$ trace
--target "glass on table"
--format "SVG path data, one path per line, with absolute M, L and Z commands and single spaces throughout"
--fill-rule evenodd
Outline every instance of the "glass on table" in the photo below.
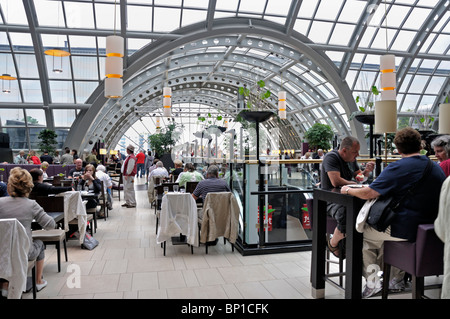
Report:
M 167 194 L 169 190 L 169 187 L 163 187 L 164 194 Z
M 173 190 L 174 192 L 178 192 L 179 188 L 179 186 L 177 185 L 173 185 Z
M 180 193 L 185 193 L 185 188 L 180 188 Z

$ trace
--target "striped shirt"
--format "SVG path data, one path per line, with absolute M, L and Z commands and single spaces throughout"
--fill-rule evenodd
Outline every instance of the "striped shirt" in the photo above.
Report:
M 220 179 L 216 178 L 209 178 L 199 182 L 193 193 L 193 195 L 197 197 L 197 198 L 201 197 L 205 200 L 207 193 L 212 192 L 229 192 L 231 191 L 228 185 L 225 180 Z

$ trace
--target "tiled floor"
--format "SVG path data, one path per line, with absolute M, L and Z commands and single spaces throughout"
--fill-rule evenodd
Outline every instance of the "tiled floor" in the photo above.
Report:
M 194 254 L 190 254 L 190 248 L 183 245 L 177 246 L 167 245 L 166 256 L 163 256 L 163 250 L 156 242 L 154 209 L 150 209 L 146 190 L 137 190 L 137 208 L 122 208 L 118 198 L 114 196 L 114 207 L 107 220 L 99 220 L 97 232 L 94 237 L 101 243 L 92 251 L 80 249 L 78 242 L 73 240 L 68 242 L 68 263 L 63 260 L 61 273 L 57 273 L 56 252 L 53 245 L 47 248 L 44 277 L 48 282 L 48 286 L 37 294 L 38 299 L 59 299 L 63 298 L 90 299 L 172 299 L 176 298 L 229 299 L 311 299 L 310 276 L 310 264 L 311 252 L 303 252 L 250 256 L 243 256 L 237 251 L 232 252 L 230 244 L 224 245 L 222 241 L 209 249 L 209 255 L 205 254 L 204 247 L 194 248 Z M 342 299 L 343 295 L 337 288 L 327 284 L 326 289 L 326 298 L 335 299 Z M 410 293 L 395 295 L 394 298 L 410 298 Z M 33 297 L 30 293 L 22 296 L 27 299 Z M 145 183 L 144 179 L 138 179 L 138 184 Z

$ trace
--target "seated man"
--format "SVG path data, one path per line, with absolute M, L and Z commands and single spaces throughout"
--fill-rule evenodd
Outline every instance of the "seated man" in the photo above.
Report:
M 83 163 L 82 159 L 79 158 L 74 161 L 74 162 L 76 166 L 70 170 L 68 174 L 68 178 L 79 178 L 84 172 L 83 167 Z
M 350 184 L 356 184 L 355 180 L 357 175 L 362 174 L 367 178 L 375 167 L 373 162 L 367 163 L 364 171 L 361 171 L 357 163 L 356 159 L 359 155 L 360 145 L 359 141 L 355 137 L 349 136 L 343 139 L 339 148 L 331 151 L 324 156 L 321 169 L 321 188 L 328 190 Z M 338 246 L 339 242 L 345 238 L 346 228 L 346 213 L 345 208 L 341 205 L 329 202 L 327 205 L 328 214 L 337 221 L 337 226 L 332 237 L 328 242 L 328 249 L 338 258 L 340 249 Z
M 36 168 L 29 171 L 32 177 L 34 186 L 33 187 L 30 194 L 30 198 L 32 198 L 36 196 L 47 196 L 50 194 L 58 194 L 67 191 L 71 191 L 74 189 L 71 187 L 66 187 L 54 186 L 48 183 L 44 183 L 43 180 L 43 171 L 40 169 Z
M 218 178 L 219 174 L 219 170 L 217 166 L 212 165 L 208 167 L 206 179 L 200 181 L 192 194 L 193 198 L 196 200 L 200 198 L 204 200 L 209 192 L 229 192 L 231 191 L 228 185 L 225 180 Z

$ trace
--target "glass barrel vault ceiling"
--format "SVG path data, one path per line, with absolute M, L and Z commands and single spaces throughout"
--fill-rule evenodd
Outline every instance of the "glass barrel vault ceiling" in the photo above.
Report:
M 288 0 L 149 0 L 145 1 L 83 0 L 0 0 L 0 73 L 13 75 L 17 80 L 3 81 L 0 95 L 1 127 L 24 127 L 28 130 L 41 126 L 67 131 L 72 127 L 64 146 L 85 149 L 89 140 L 105 139 L 112 148 L 132 126 L 150 120 L 144 127 L 154 133 L 154 114 L 161 114 L 161 88 L 165 83 L 173 87 L 173 113 L 175 121 L 185 125 L 191 123 L 198 126 L 198 114 L 213 110 L 231 120 L 237 113 L 238 87 L 242 85 L 252 86 L 262 78 L 273 94 L 266 107 L 276 109 L 278 90 L 288 91 L 288 121 L 281 121 L 284 149 L 298 148 L 303 132 L 316 122 L 330 124 L 338 136 L 349 134 L 360 135 L 363 131 L 360 125 L 347 120 L 348 115 L 357 109 L 353 99 L 358 95 L 367 101 L 371 85 L 378 85 L 379 56 L 388 51 L 396 55 L 397 81 L 397 98 L 400 117 L 427 111 L 436 115 L 449 90 L 450 56 L 449 0 L 389 0 L 385 1 L 327 0 L 292 1 Z M 119 100 L 102 100 L 105 54 L 105 38 L 115 32 L 125 38 L 126 57 L 124 61 L 124 97 Z M 53 73 L 53 58 L 44 54 L 45 49 L 63 48 L 72 54 L 62 59 L 62 73 Z M 285 35 L 295 37 L 306 47 L 301 48 L 279 38 L 267 37 L 263 29 L 275 29 Z M 168 52 L 157 52 L 158 43 L 168 39 L 184 43 Z M 212 35 L 197 40 L 194 34 L 206 30 Z M 224 23 L 230 25 L 230 33 L 216 32 Z M 266 129 L 279 125 L 275 120 L 265 124 Z M 338 74 L 341 83 L 329 74 Z M 300 49 L 312 50 L 309 55 Z M 325 63 L 329 58 L 332 67 Z M 350 93 L 350 99 L 342 95 Z

